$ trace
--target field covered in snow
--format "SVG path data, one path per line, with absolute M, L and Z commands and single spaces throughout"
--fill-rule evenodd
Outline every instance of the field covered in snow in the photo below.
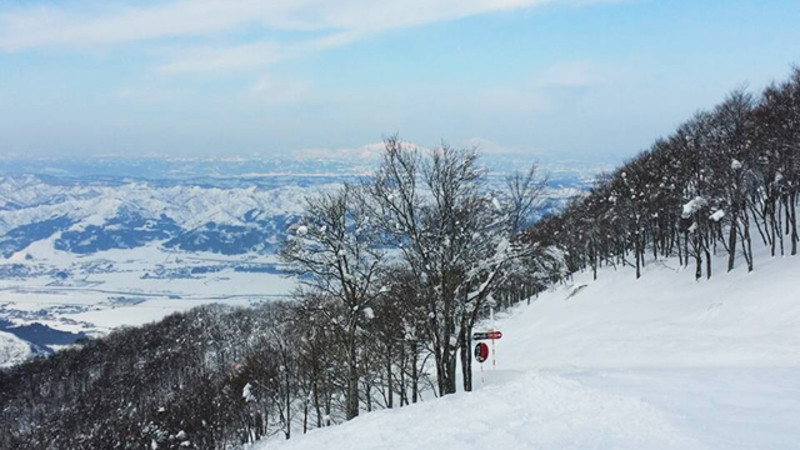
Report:
M 586 272 L 501 316 L 496 326 L 505 334 L 497 344 L 497 370 L 485 364 L 482 383 L 478 366 L 474 367 L 477 390 L 398 409 L 369 413 L 343 425 L 314 431 L 281 443 L 267 442 L 262 448 L 295 449 L 492 449 L 595 449 L 795 449 L 800 441 L 800 300 L 800 259 L 759 257 L 755 271 L 748 274 L 743 265 L 730 273 L 718 273 L 710 280 L 694 281 L 692 272 L 679 269 L 674 259 L 649 263 L 639 281 L 630 269 L 602 269 L 596 282 Z
M 303 210 L 305 196 L 339 187 L 345 181 L 353 182 L 368 173 L 369 165 L 329 161 L 193 160 L 127 159 L 56 160 L 52 161 L 0 160 L 0 330 L 12 333 L 47 353 L 87 335 L 97 337 L 119 326 L 137 326 L 198 305 L 217 302 L 245 306 L 287 296 L 295 282 L 284 275 L 276 254 L 289 228 Z M 567 169 L 555 164 L 547 169 L 552 174 L 539 215 L 556 209 L 591 180 L 594 168 Z M 494 184 L 502 182 L 505 171 L 517 166 L 498 158 L 490 178 Z
M 5 319 L 21 324 L 37 322 L 59 330 L 100 334 L 119 326 L 134 326 L 157 320 L 172 312 L 186 310 L 202 304 L 220 302 L 243 306 L 284 296 L 292 289 L 294 281 L 278 273 L 278 265 L 275 255 L 222 255 L 210 253 L 171 252 L 160 247 L 157 243 L 133 249 L 115 249 L 80 256 L 52 249 L 46 240 L 32 245 L 25 251 L 33 259 L 12 261 L 21 268 L 30 268 L 25 277 L 9 277 L 0 279 L 0 311 Z M 48 269 L 37 273 L 38 266 Z M 59 277 L 60 272 L 70 276 Z

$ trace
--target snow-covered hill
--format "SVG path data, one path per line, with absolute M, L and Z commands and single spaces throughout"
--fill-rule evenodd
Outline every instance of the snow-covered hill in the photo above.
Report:
M 31 357 L 34 353 L 30 345 L 26 342 L 12 334 L 0 331 L 0 368 L 6 368 L 20 363 Z
M 800 301 L 800 259 L 760 256 L 755 272 L 748 274 L 743 267 L 697 283 L 672 260 L 649 263 L 641 280 L 635 280 L 631 270 L 602 269 L 596 282 L 587 274 L 578 274 L 570 284 L 559 286 L 533 300 L 531 304 L 519 306 L 497 321 L 504 338 L 497 342 L 497 370 L 486 364 L 483 377 L 476 366 L 477 390 L 394 410 L 366 414 L 341 426 L 318 430 L 282 443 L 269 442 L 262 448 L 295 449 L 484 449 L 491 448 L 514 449 L 795 449 L 800 441 Z
M 281 186 L 222 187 L 193 184 L 164 184 L 121 180 L 100 182 L 91 180 L 67 182 L 30 175 L 0 177 L 0 253 L 7 258 L 33 243 L 55 235 L 54 248 L 84 254 L 115 248 L 135 248 L 154 241 L 164 241 L 168 247 L 228 254 L 236 254 L 267 250 L 281 239 L 284 223 L 301 210 L 303 197 L 313 190 L 308 186 L 301 186 L 303 180 L 289 180 Z M 342 180 L 320 180 L 312 189 L 324 189 Z

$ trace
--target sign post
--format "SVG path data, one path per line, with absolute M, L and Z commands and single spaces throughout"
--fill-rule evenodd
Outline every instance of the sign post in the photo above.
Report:
M 491 336 L 490 337 L 492 345 L 492 360 L 493 370 L 497 369 L 496 368 L 496 360 L 495 337 L 495 330 L 494 311 L 493 307 L 490 308 L 491 324 L 490 332 Z
M 481 376 L 481 383 L 484 384 L 483 364 L 486 360 L 488 358 L 489 350 L 488 346 L 482 342 L 478 342 L 474 349 L 474 355 L 479 364 Z
M 483 340 L 494 340 L 501 339 L 503 335 L 501 331 L 489 331 L 485 332 L 477 332 L 473 333 L 473 339 L 478 341 Z
M 494 313 L 493 307 L 490 310 L 490 318 L 491 326 L 488 331 L 478 332 L 474 332 L 472 336 L 473 340 L 479 341 L 484 340 L 491 340 L 491 345 L 492 365 L 494 371 L 496 368 L 496 350 L 495 341 L 502 338 L 503 335 L 501 331 L 495 330 Z M 474 353 L 476 360 L 480 363 L 481 379 L 483 384 L 483 367 L 482 363 L 488 358 L 489 348 L 485 343 L 479 342 L 475 347 Z
M 477 361 L 481 363 L 485 362 L 488 357 L 489 353 L 489 347 L 484 343 L 480 342 L 475 345 L 474 351 L 474 355 Z

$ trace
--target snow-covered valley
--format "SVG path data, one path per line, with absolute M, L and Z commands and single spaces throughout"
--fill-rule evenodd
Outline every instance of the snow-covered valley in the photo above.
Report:
M 362 177 L 369 165 L 344 165 L 334 161 L 286 162 L 246 160 L 238 161 L 195 161 L 98 159 L 83 161 L 0 161 L 0 210 L 0 331 L 11 333 L 46 353 L 86 336 L 100 336 L 118 327 L 141 325 L 196 306 L 215 302 L 245 306 L 285 297 L 296 283 L 284 275 L 276 254 L 288 227 L 302 210 L 304 197 Z M 551 211 L 588 184 L 593 170 L 561 170 L 555 166 L 540 213 Z M 11 364 L 27 357 L 10 344 L 8 352 L 0 352 L 0 364 Z M 13 360 L 1 355 L 17 355 Z M 38 174 L 19 172 L 37 170 Z
M 497 318 L 504 337 L 497 342 L 497 369 L 486 363 L 482 373 L 475 363 L 476 390 L 401 408 L 368 413 L 339 426 L 317 430 L 281 443 L 270 442 L 254 448 L 307 449 L 318 448 L 345 449 L 489 449 L 576 449 L 599 448 L 632 449 L 794 449 L 800 437 L 800 305 L 799 259 L 761 256 L 753 274 L 741 264 L 733 271 L 698 282 L 673 259 L 648 263 L 640 280 L 635 280 L 632 269 L 602 268 L 596 281 L 586 272 Z

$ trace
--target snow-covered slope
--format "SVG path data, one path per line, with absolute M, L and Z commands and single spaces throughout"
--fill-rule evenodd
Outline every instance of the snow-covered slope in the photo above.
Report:
M 520 305 L 497 322 L 505 336 L 497 344 L 497 370 L 487 364 L 482 377 L 476 366 L 477 390 L 400 409 L 367 414 L 341 426 L 319 430 L 276 445 L 272 441 L 262 448 L 297 449 L 488 449 L 597 449 L 719 449 L 794 449 L 800 441 L 800 310 L 800 258 L 772 258 L 762 255 L 753 274 L 742 268 L 729 273 L 720 272 L 708 281 L 695 282 L 691 272 L 678 269 L 675 261 L 650 263 L 639 281 L 630 270 L 603 269 L 597 282 L 588 274 L 578 274 L 572 282 L 541 295 L 529 305 Z
M 12 334 L 0 331 L 0 368 L 5 368 L 15 365 L 24 361 L 33 355 L 33 352 L 30 345 Z
M 31 175 L 0 178 L 0 234 L 14 227 L 65 215 L 84 224 L 97 226 L 114 217 L 121 207 L 137 212 L 147 217 L 158 217 L 164 213 L 182 227 L 193 228 L 208 222 L 243 224 L 246 212 L 255 211 L 263 215 L 278 215 L 298 212 L 301 205 L 299 201 L 309 190 L 291 183 L 275 188 L 238 187 L 225 189 L 216 187 L 184 184 L 164 186 L 150 183 L 130 182 L 99 183 L 90 181 L 69 185 L 52 183 Z

